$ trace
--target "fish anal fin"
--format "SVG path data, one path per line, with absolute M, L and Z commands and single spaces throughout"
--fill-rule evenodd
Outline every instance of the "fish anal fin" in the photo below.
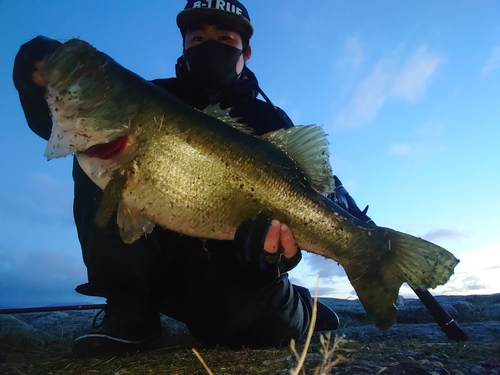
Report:
M 385 329 L 389 328 L 396 322 L 398 310 L 397 305 L 399 290 L 404 280 L 393 276 L 393 273 L 387 271 L 382 268 L 368 272 L 355 279 L 349 277 L 352 272 L 346 267 L 346 272 L 358 296 L 360 301 L 367 313 L 375 319 L 375 323 L 378 328 Z
M 139 210 L 126 205 L 122 202 L 119 203 L 117 211 L 117 223 L 120 229 L 120 236 L 125 243 L 131 243 L 139 239 L 142 235 L 151 233 L 155 225 L 153 221 Z
M 287 129 L 282 129 L 265 134 L 261 137 L 279 148 L 298 164 L 311 186 L 321 193 L 328 193 L 334 191 L 334 185 L 333 174 L 329 158 L 329 143 L 322 127 L 317 125 L 308 125 L 302 126 L 298 125 Z

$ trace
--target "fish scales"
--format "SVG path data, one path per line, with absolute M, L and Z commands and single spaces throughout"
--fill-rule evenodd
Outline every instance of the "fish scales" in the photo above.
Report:
M 329 184 L 320 175 L 331 174 L 323 131 L 314 126 L 294 128 L 260 137 L 249 134 L 242 125 L 230 124 L 191 108 L 171 95 L 124 68 L 110 58 L 83 41 L 75 39 L 67 42 L 44 60 L 49 85 L 47 98 L 53 117 L 53 131 L 45 154 L 49 159 L 75 153 L 82 168 L 103 191 L 103 211 L 96 220 L 104 223 L 114 210 L 117 214 L 123 240 L 130 242 L 149 232 L 155 224 L 191 236 L 215 239 L 233 239 L 236 230 L 242 222 L 264 212 L 290 226 L 300 248 L 334 260 L 341 264 L 366 310 L 375 317 L 376 324 L 383 329 L 391 326 L 396 320 L 398 291 L 402 283 L 407 282 L 413 287 L 425 289 L 446 283 L 459 260 L 446 250 L 425 240 L 387 228 L 361 222 L 350 215 L 320 193 Z M 89 151 L 104 147 L 119 150 L 111 157 L 97 157 Z

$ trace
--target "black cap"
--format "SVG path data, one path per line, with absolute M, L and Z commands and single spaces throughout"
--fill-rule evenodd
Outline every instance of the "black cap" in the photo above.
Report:
M 253 34 L 253 27 L 250 22 L 250 18 L 247 10 L 238 0 L 206 0 L 200 1 L 188 0 L 185 8 L 177 15 L 177 24 L 183 37 L 190 25 L 201 23 L 221 23 L 229 26 L 240 33 L 243 38 L 249 40 Z

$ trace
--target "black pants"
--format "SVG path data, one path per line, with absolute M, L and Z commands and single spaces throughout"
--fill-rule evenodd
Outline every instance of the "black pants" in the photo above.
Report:
M 103 193 L 82 171 L 75 159 L 73 174 L 75 185 L 74 216 L 82 249 L 83 259 L 87 269 L 89 282 L 76 288 L 78 292 L 89 295 L 106 297 L 110 300 L 117 295 L 127 295 L 140 296 L 144 303 L 173 318 L 185 322 L 191 333 L 199 340 L 208 344 L 260 346 L 287 344 L 291 338 L 297 339 L 306 332 L 310 322 L 312 307 L 312 299 L 307 289 L 292 285 L 286 274 L 274 279 L 265 279 L 240 267 L 234 255 L 234 241 L 211 241 L 203 242 L 199 239 L 185 236 L 158 227 L 149 235 L 145 236 L 131 244 L 124 243 L 120 238 L 115 216 L 105 228 L 98 228 L 93 221 Z

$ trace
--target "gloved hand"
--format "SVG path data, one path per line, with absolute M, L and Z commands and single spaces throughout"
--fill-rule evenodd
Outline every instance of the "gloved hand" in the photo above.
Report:
M 37 70 L 35 63 L 42 61 L 45 56 L 55 51 L 62 43 L 56 40 L 41 36 L 37 36 L 21 46 L 15 58 L 13 73 L 13 78 L 15 86 L 19 92 L 34 91 L 44 92 L 45 88 L 38 84 L 33 80 L 33 75 Z
M 350 195 L 347 191 L 338 177 L 334 175 L 335 187 L 335 191 L 326 196 L 333 201 L 345 210 L 358 219 L 364 222 L 369 223 L 374 223 L 372 219 L 366 215 L 369 207 L 368 204 L 363 211 L 360 210 L 355 201 Z
M 273 278 L 289 271 L 296 267 L 302 258 L 300 248 L 297 253 L 290 258 L 286 258 L 281 248 L 275 253 L 271 253 L 264 250 L 264 245 L 268 231 L 271 225 L 271 219 L 265 215 L 259 214 L 255 219 L 244 221 L 236 231 L 235 240 L 237 247 L 236 256 L 241 266 L 247 269 Z

